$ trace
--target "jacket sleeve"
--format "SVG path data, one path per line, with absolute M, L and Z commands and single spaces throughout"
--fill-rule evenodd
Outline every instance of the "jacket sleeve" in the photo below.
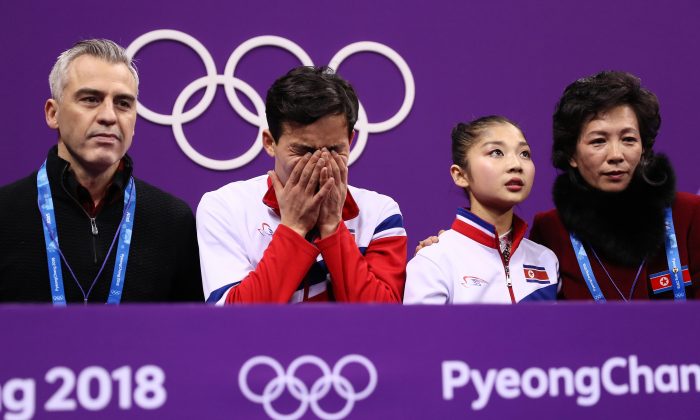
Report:
M 552 251 L 557 259 L 557 268 L 563 259 L 563 252 L 570 249 L 571 245 L 568 233 L 559 223 L 555 222 L 553 214 L 547 213 L 539 213 L 535 215 L 529 237 L 530 240 L 547 248 Z
M 376 227 L 374 235 L 363 256 L 353 237 L 343 222 L 339 224 L 338 230 L 333 234 L 325 238 L 317 240 L 316 244 L 322 255 L 331 276 L 333 290 L 336 300 L 340 302 L 386 302 L 401 303 L 405 281 L 407 241 L 400 212 L 387 217 Z M 393 204 L 398 212 L 398 205 Z
M 692 203 L 690 215 L 690 222 L 686 238 L 687 238 L 688 265 L 693 285 L 696 290 L 700 290 L 700 199 L 696 196 L 691 196 Z M 696 294 L 695 299 L 700 299 L 700 292 Z
M 234 220 L 241 216 L 215 196 L 208 193 L 202 199 L 197 211 L 197 228 L 204 293 L 208 303 L 224 304 L 237 302 L 246 303 L 287 303 L 318 255 L 318 250 L 295 232 L 282 224 L 277 227 L 260 261 L 254 266 L 243 244 L 248 235 L 244 232 L 237 232 Z
M 319 251 L 293 230 L 283 225 L 279 225 L 276 230 L 258 265 L 243 280 L 231 287 L 226 296 L 225 303 L 287 303 L 316 259 Z
M 443 273 L 439 266 L 432 260 L 419 251 L 417 255 L 407 264 L 407 273 L 406 286 L 404 294 L 404 304 L 445 304 L 449 303 L 451 294 Z
M 529 239 L 537 243 L 545 246 L 551 249 L 551 245 L 544 242 L 547 242 L 547 238 L 543 229 L 543 216 L 539 213 L 535 215 L 531 229 Z
M 176 286 L 174 292 L 173 300 L 178 301 L 194 301 L 203 302 L 204 300 L 201 277 L 200 264 L 195 223 L 195 218 L 188 206 L 182 218 L 176 225 L 182 233 L 179 240 L 177 251 L 177 257 L 175 262 L 178 266 L 175 270 L 176 276 Z
M 530 240 L 546 247 L 553 253 L 556 261 L 557 279 L 557 299 L 563 299 L 562 292 L 562 288 L 564 285 L 564 273 L 562 273 L 562 260 L 566 261 L 566 254 L 569 250 L 570 244 L 568 234 L 565 230 L 561 231 L 555 227 L 551 220 L 552 215 L 548 213 L 537 213 L 532 223 L 532 229 L 530 229 Z M 578 270 L 578 265 L 575 265 L 574 270 Z M 575 255 L 573 261 L 576 261 Z

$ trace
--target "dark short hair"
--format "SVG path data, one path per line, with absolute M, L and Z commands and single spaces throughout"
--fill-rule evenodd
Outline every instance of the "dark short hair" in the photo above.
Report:
M 466 169 L 467 165 L 466 157 L 469 150 L 476 142 L 485 130 L 496 125 L 503 124 L 509 124 L 521 130 L 518 125 L 504 116 L 496 115 L 491 115 L 478 118 L 466 123 L 458 123 L 453 129 L 451 134 L 452 142 L 452 157 L 453 163 Z
M 604 71 L 591 76 L 580 79 L 567 86 L 557 104 L 553 116 L 553 133 L 552 162 L 555 167 L 574 175 L 575 170 L 569 163 L 574 154 L 583 126 L 598 115 L 618 106 L 627 105 L 632 108 L 638 121 L 641 139 L 644 152 L 639 167 L 642 172 L 653 157 L 653 147 L 661 122 L 658 98 L 650 91 L 641 86 L 640 79 L 629 73 L 618 71 Z
M 359 103 L 355 92 L 352 86 L 332 69 L 328 67 L 301 66 L 291 70 L 284 76 L 276 80 L 267 92 L 266 101 L 266 116 L 269 129 L 275 142 L 278 142 L 284 122 L 301 125 L 309 125 L 323 117 L 330 115 L 344 115 L 347 123 L 348 135 L 352 134 L 357 119 Z

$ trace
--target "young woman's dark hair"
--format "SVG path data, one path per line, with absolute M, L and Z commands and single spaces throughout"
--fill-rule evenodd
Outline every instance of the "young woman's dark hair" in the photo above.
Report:
M 453 129 L 451 134 L 452 142 L 452 159 L 454 164 L 459 166 L 465 168 L 467 163 L 466 158 L 468 151 L 478 139 L 481 134 L 489 128 L 499 124 L 509 124 L 519 129 L 518 125 L 504 116 L 496 115 L 482 117 L 466 123 L 458 123 Z

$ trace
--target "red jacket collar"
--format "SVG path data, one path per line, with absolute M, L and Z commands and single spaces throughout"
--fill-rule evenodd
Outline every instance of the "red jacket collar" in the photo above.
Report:
M 351 220 L 359 215 L 359 208 L 356 203 L 348 188 L 342 212 L 342 220 Z M 278 216 L 280 215 L 279 206 L 271 180 L 268 175 L 267 183 L 268 189 L 263 198 L 263 203 L 274 211 Z
M 472 239 L 481 244 L 492 248 L 499 249 L 499 238 L 494 226 L 480 218 L 464 208 L 458 208 L 457 217 L 453 222 L 452 229 Z M 513 241 L 511 250 L 511 254 L 515 252 L 520 243 L 525 236 L 527 229 L 527 224 L 515 214 L 513 216 Z

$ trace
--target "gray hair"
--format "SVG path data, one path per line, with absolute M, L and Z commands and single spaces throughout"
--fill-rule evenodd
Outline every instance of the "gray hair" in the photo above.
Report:
M 124 48 L 110 40 L 104 39 L 90 39 L 77 42 L 74 46 L 60 54 L 49 75 L 49 82 L 52 98 L 56 100 L 60 100 L 67 81 L 67 73 L 68 67 L 72 61 L 82 55 L 88 55 L 102 59 L 110 63 L 126 65 L 135 80 L 138 94 L 139 77 L 137 70 L 131 58 L 129 58 Z

